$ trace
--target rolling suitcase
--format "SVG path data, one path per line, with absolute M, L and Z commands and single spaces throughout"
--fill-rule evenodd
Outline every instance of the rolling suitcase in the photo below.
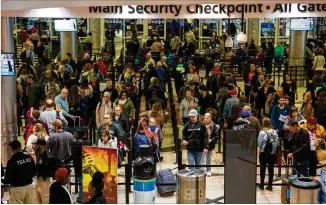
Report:
M 282 183 L 283 185 L 281 187 L 281 203 L 286 204 L 290 204 L 290 184 L 291 180 L 295 179 L 297 177 L 295 176 L 291 176 L 289 175 L 293 175 L 289 173 L 289 168 L 290 162 L 289 164 L 289 159 L 287 159 L 286 164 L 286 173 L 285 178 L 282 178 Z M 291 164 L 293 165 L 293 161 Z
M 161 197 L 173 195 L 176 190 L 176 179 L 171 169 L 162 169 L 160 162 L 159 161 L 160 169 L 156 175 L 156 183 L 161 185 L 158 185 L 157 187 L 157 191 L 158 193 Z M 168 184 L 170 185 L 165 185 L 164 184 Z M 158 158 L 159 160 L 159 156 L 157 156 Z M 175 184 L 173 185 L 171 185 L 169 184 L 171 184 Z

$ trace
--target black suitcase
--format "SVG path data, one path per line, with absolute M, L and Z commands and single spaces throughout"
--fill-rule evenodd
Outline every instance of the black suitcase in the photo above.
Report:
M 156 183 L 160 185 L 157 186 L 157 191 L 160 197 L 161 196 L 169 196 L 174 194 L 175 191 L 176 193 L 176 180 L 174 174 L 173 174 L 171 169 L 162 169 L 164 170 L 159 170 L 156 175 Z M 163 185 L 165 184 L 175 184 L 173 185 Z

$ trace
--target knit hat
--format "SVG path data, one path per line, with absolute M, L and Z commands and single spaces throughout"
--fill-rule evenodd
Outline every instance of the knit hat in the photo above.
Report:
M 235 88 L 231 90 L 230 93 L 232 96 L 236 96 L 237 94 L 237 90 Z
M 309 117 L 307 120 L 307 124 L 317 124 L 317 119 L 314 117 Z
M 55 178 L 56 180 L 61 179 L 62 179 L 68 175 L 68 172 L 66 168 L 59 168 L 55 173 Z
M 242 118 L 246 118 L 251 116 L 253 115 L 249 112 L 245 111 L 241 111 L 241 116 Z

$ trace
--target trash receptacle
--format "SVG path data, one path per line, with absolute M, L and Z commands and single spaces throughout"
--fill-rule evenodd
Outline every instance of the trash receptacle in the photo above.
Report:
M 319 202 L 318 198 L 319 200 L 320 183 L 312 178 L 306 177 L 300 177 L 296 179 L 291 181 L 291 185 L 290 192 L 291 193 L 290 202 L 292 204 L 318 204 Z
M 156 194 L 155 190 L 156 186 L 156 167 L 151 148 L 149 145 L 140 145 L 139 148 L 139 154 L 138 158 L 135 159 L 133 163 L 133 173 L 134 195 L 134 203 L 137 204 L 154 204 L 155 202 L 155 198 Z
M 193 169 L 189 170 L 185 169 L 186 170 L 181 170 L 177 172 L 177 204 L 205 204 L 206 202 L 206 176 L 205 172 L 201 170 Z
M 320 203 L 322 204 L 326 204 L 326 167 L 324 167 L 321 169 L 320 182 L 321 186 L 320 199 Z

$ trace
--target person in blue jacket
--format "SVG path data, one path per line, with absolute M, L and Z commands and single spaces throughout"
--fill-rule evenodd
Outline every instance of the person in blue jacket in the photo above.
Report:
M 282 139 L 284 137 L 284 133 L 283 126 L 284 128 L 285 119 L 280 118 L 282 114 L 282 116 L 286 117 L 288 113 L 288 110 L 285 104 L 286 102 L 285 96 L 281 96 L 278 101 L 278 104 L 272 107 L 271 118 L 273 127 L 277 132 L 279 137 Z

